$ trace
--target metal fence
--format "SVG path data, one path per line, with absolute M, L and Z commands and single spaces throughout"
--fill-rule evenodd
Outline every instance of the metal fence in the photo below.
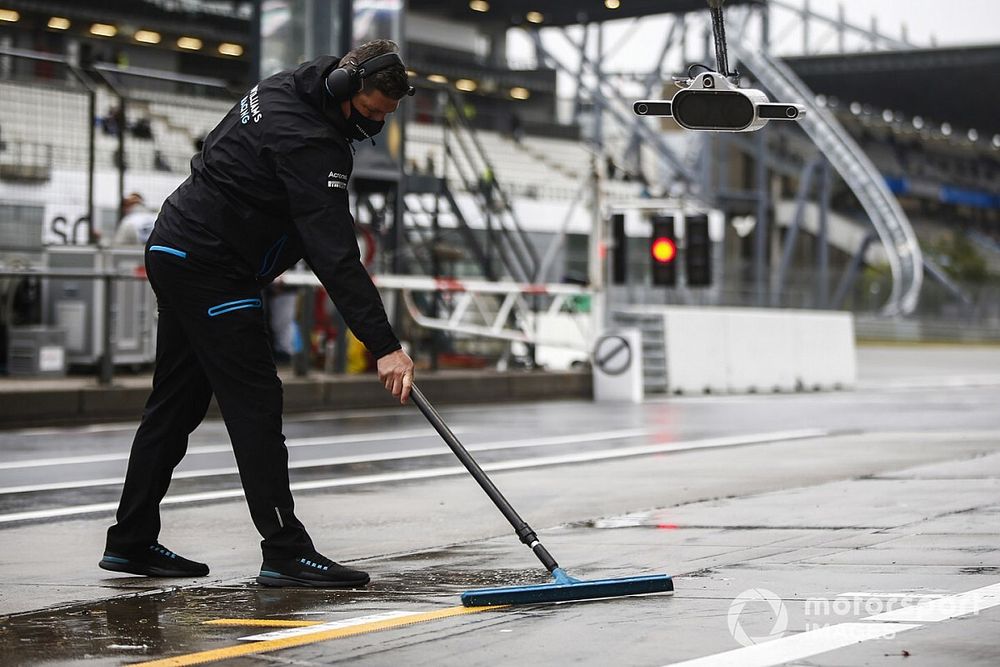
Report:
M 103 84 L 98 89 L 98 115 L 95 119 L 99 137 L 97 163 L 109 166 L 116 176 L 114 187 L 119 205 L 130 193 L 139 193 L 153 211 L 187 177 L 191 157 L 199 151 L 204 138 L 238 99 L 238 94 L 230 90 L 224 81 L 209 78 L 185 76 L 137 68 L 97 64 L 92 71 Z
M 95 134 L 92 122 L 96 100 L 96 87 L 85 73 L 62 59 L 31 52 L 0 50 L 0 221 L 0 248 L 36 252 L 42 243 L 87 243 L 93 239 L 95 172 L 93 144 Z
M 140 193 L 149 209 L 155 212 L 169 193 L 187 176 L 189 163 L 204 137 L 239 97 L 223 81 L 99 63 L 84 70 L 65 59 L 25 50 L 0 49 L 0 252 L 18 251 L 33 256 L 47 245 L 109 244 L 123 214 L 123 200 L 131 193 Z

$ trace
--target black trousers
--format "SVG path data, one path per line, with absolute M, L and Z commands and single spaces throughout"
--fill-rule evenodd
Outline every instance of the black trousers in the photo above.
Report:
M 259 287 L 254 280 L 228 277 L 225 268 L 215 267 L 180 248 L 160 241 L 154 231 L 146 247 L 146 270 L 158 303 L 157 349 L 153 386 L 133 443 L 116 523 L 107 532 L 107 549 L 120 554 L 136 553 L 157 540 L 160 528 L 159 504 L 168 489 L 172 472 L 186 452 L 188 436 L 204 418 L 214 392 L 232 443 L 244 491 L 253 521 L 263 540 L 261 544 L 265 560 L 287 558 L 311 552 L 314 546 L 300 521 L 295 517 L 289 483 L 287 453 L 282 432 L 282 387 L 275 368 Z

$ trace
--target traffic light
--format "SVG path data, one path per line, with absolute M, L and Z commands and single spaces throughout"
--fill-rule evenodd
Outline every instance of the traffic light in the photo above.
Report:
M 685 262 L 687 285 L 691 287 L 703 287 L 711 285 L 712 279 L 712 246 L 708 226 L 708 217 L 703 215 L 689 216 L 685 219 Z
M 677 249 L 673 216 L 655 216 L 651 219 L 652 231 L 650 239 L 650 252 L 652 281 L 653 285 L 662 286 L 675 286 L 677 281 L 676 265 Z
M 612 243 L 611 254 L 612 284 L 621 285 L 626 283 L 627 269 L 627 241 L 625 233 L 625 216 L 621 213 L 616 213 L 611 216 L 611 239 Z

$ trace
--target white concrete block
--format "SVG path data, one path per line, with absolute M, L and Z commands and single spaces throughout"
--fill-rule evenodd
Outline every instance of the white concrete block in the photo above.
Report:
M 664 319 L 668 393 L 721 393 L 727 391 L 726 354 L 726 315 L 717 309 L 675 307 L 664 309 Z

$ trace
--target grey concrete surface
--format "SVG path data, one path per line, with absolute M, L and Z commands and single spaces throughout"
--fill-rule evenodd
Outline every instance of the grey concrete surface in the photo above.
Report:
M 862 353 L 862 383 L 855 392 L 767 396 L 674 398 L 629 406 L 568 402 L 465 406 L 441 411 L 468 445 L 508 444 L 478 454 L 488 464 L 524 466 L 493 474 L 496 481 L 570 573 L 586 579 L 663 572 L 675 576 L 675 595 L 517 608 L 460 616 L 238 658 L 231 664 L 526 664 L 663 665 L 741 649 L 728 623 L 734 599 L 752 588 L 772 591 L 785 611 L 788 626 L 770 638 L 776 617 L 764 602 L 749 602 L 738 616 L 740 628 L 763 643 L 861 620 L 892 605 L 922 603 L 1000 583 L 1000 381 L 994 381 L 1000 351 L 892 350 Z M 340 621 L 387 610 L 424 611 L 457 606 L 459 592 L 471 587 L 545 582 L 545 574 L 469 477 L 459 474 L 406 480 L 405 475 L 454 467 L 447 453 L 398 458 L 435 445 L 414 408 L 305 415 L 288 420 L 290 460 L 310 465 L 292 472 L 296 483 L 351 485 L 297 491 L 297 509 L 323 553 L 371 571 L 374 583 L 365 591 L 272 591 L 250 583 L 259 565 L 258 539 L 240 498 L 165 506 L 163 542 L 178 552 L 210 562 L 212 574 L 200 580 L 166 580 L 112 575 L 96 568 L 112 509 L 74 516 L 3 521 L 19 513 L 115 502 L 116 484 L 4 494 L 19 484 L 66 484 L 120 477 L 124 460 L 22 467 L 13 464 L 126 453 L 133 424 L 0 433 L 0 664 L 123 664 L 239 645 L 241 637 L 265 630 L 202 624 L 220 618 Z M 797 664 L 862 665 L 904 659 L 910 664 L 996 665 L 1000 605 L 795 660 Z M 571 464 L 542 457 L 625 453 L 627 447 L 688 443 L 689 449 Z M 220 473 L 179 481 L 171 496 L 238 488 L 236 477 Z M 232 454 L 194 451 L 181 471 L 217 471 Z M 192 448 L 225 444 L 224 428 L 209 421 L 192 437 Z M 744 436 L 771 432 L 773 440 L 725 447 L 711 446 L 715 438 Z M 364 463 L 321 463 L 330 458 L 373 455 Z M 815 428 L 811 436 L 785 440 L 782 432 Z M 556 444 L 538 439 L 567 436 Z

